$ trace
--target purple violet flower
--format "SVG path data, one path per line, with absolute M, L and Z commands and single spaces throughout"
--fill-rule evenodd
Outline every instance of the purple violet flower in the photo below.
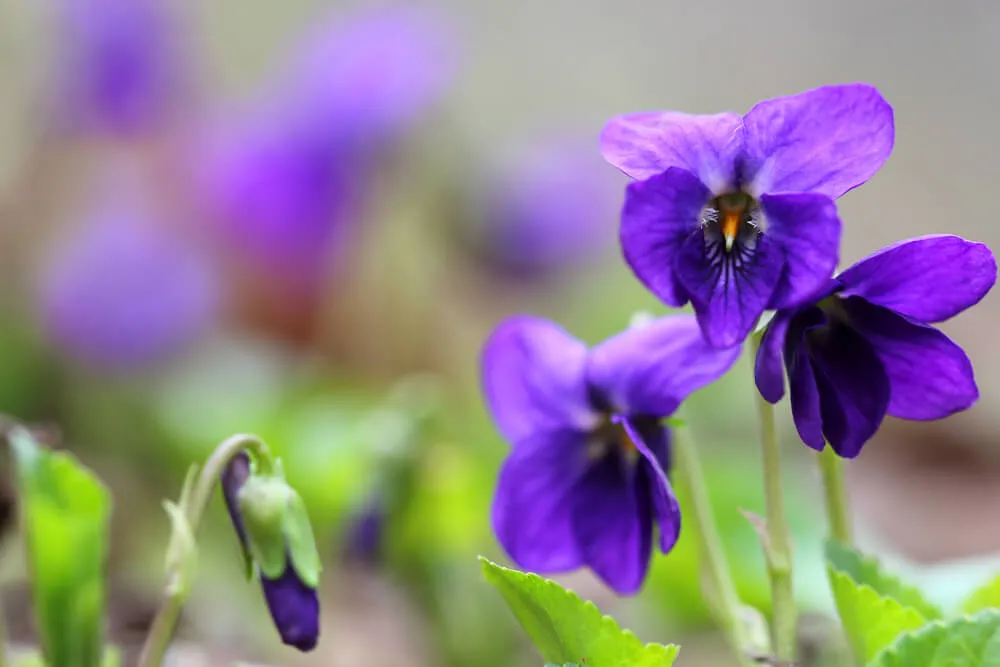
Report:
M 518 565 L 542 573 L 559 573 L 587 566 L 621 595 L 635 593 L 644 580 L 651 557 L 654 522 L 659 528 L 659 549 L 666 554 L 674 545 L 680 532 L 680 511 L 666 474 L 670 468 L 670 435 L 660 421 L 674 412 L 686 396 L 723 375 L 738 358 L 741 348 L 715 349 L 706 344 L 692 315 L 665 317 L 630 329 L 591 349 L 548 320 L 523 316 L 511 318 L 498 327 L 486 344 L 483 356 L 483 378 L 486 400 L 499 429 L 513 447 L 501 470 L 493 508 L 493 526 L 499 541 Z
M 145 129 L 162 117 L 174 93 L 178 92 L 178 55 L 167 5 L 161 0 L 58 0 L 61 35 L 57 79 L 59 86 L 58 108 L 67 123 L 85 128 L 127 133 Z
M 798 432 L 805 445 L 821 451 L 827 441 L 841 457 L 854 458 L 877 430 L 885 415 L 914 420 L 936 420 L 968 408 L 979 398 L 971 362 L 960 347 L 931 325 L 948 319 L 979 302 L 996 282 L 997 264 L 989 247 L 954 236 L 932 235 L 900 242 L 862 260 L 832 279 L 804 306 L 779 311 L 768 326 L 756 358 L 756 383 L 762 396 L 773 404 L 784 396 L 783 361 L 789 377 L 791 407 Z
M 319 635 L 319 602 L 316 589 L 303 582 L 297 573 L 290 552 L 286 556 L 286 566 L 282 574 L 275 578 L 269 578 L 260 572 L 261 585 L 270 614 L 283 643 L 304 652 L 312 651 L 317 646 Z M 220 480 L 224 499 L 231 520 L 245 552 L 249 551 L 248 535 L 238 500 L 240 490 L 251 477 L 251 464 L 249 456 L 242 451 L 230 461 L 223 472 Z
M 864 83 L 822 87 L 792 96 L 762 101 L 743 116 L 733 113 L 701 116 L 672 112 L 652 112 L 624 115 L 609 121 L 601 136 L 601 150 L 606 160 L 637 180 L 627 188 L 620 235 L 625 258 L 639 279 L 665 303 L 679 308 L 690 300 L 707 339 L 715 346 L 736 345 L 748 335 L 764 310 L 794 306 L 820 288 L 833 272 L 838 260 L 841 225 L 833 200 L 870 179 L 891 154 L 894 138 L 893 110 L 876 89 Z

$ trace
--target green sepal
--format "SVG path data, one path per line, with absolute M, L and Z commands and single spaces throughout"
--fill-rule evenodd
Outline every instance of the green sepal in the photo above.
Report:
M 285 516 L 291 490 L 280 476 L 270 476 L 252 475 L 238 491 L 238 503 L 248 542 L 248 548 L 254 562 L 264 577 L 271 579 L 279 578 L 286 570 L 286 540 L 284 530 Z
M 286 543 L 292 566 L 301 581 L 306 585 L 312 588 L 318 587 L 322 569 L 321 560 L 316 544 L 313 531 L 305 505 L 299 494 L 292 490 L 283 524 Z

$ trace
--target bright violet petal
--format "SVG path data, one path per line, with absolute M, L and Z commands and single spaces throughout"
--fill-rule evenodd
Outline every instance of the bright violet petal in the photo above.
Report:
M 824 195 L 810 194 L 790 194 L 786 195 L 763 195 L 761 202 L 766 221 L 766 235 L 781 246 L 784 252 L 785 267 L 769 307 L 775 309 L 797 306 L 806 303 L 816 291 L 831 279 L 839 260 L 839 249 L 842 227 L 834 202 Z
M 838 276 L 838 280 L 844 287 L 843 296 L 854 295 L 918 321 L 928 323 L 943 321 L 979 302 L 996 283 L 997 265 L 993 253 L 986 245 L 950 235 L 931 235 L 903 241 L 885 248 L 853 265 Z
M 644 459 L 638 471 L 650 491 L 648 499 L 639 498 L 639 503 L 652 502 L 653 514 L 659 530 L 659 548 L 664 553 L 669 553 L 679 538 L 681 526 L 681 510 L 666 473 L 670 466 L 670 438 L 668 429 L 655 422 L 643 424 L 643 420 L 623 419 L 621 423 L 633 443 Z
M 638 488 L 637 469 L 620 450 L 613 450 L 592 464 L 575 490 L 573 521 L 574 532 L 584 561 L 607 585 L 620 594 L 627 595 L 638 592 L 647 572 L 652 552 L 652 525 L 651 510 L 646 503 L 638 502 L 642 489 Z
M 821 452 L 825 445 L 819 392 L 813 367 L 807 352 L 805 336 L 810 330 L 825 324 L 825 318 L 820 310 L 811 308 L 792 318 L 785 340 L 784 357 L 788 372 L 790 401 L 793 418 L 797 431 L 804 444 Z
M 809 347 L 819 393 L 824 435 L 839 457 L 854 458 L 859 454 L 863 446 L 877 431 L 888 409 L 890 397 L 890 384 L 883 365 L 871 344 L 860 334 L 845 324 L 833 322 L 820 335 L 820 340 Z
M 710 344 L 717 347 L 729 347 L 742 342 L 751 331 L 766 308 L 780 279 L 784 260 L 781 248 L 763 233 L 757 237 L 753 248 L 735 246 L 732 254 L 727 254 L 719 244 L 705 239 L 703 233 L 695 232 L 684 241 L 675 264 L 676 274 L 689 295 L 703 333 Z
M 689 394 L 715 381 L 729 370 L 741 353 L 741 346 L 722 349 L 714 348 L 705 342 L 695 316 L 675 314 L 627 329 L 594 348 L 590 356 L 587 369 L 588 384 L 614 411 L 661 417 L 671 415 Z
M 761 341 L 755 360 L 755 380 L 758 390 L 763 398 L 771 403 L 777 403 L 784 395 L 784 383 L 783 352 L 787 335 L 793 312 L 789 311 L 779 311 L 769 323 Z
M 586 347 L 555 324 L 540 318 L 517 316 L 507 320 L 497 328 L 486 343 L 482 358 L 483 385 L 488 405 L 501 432 L 514 443 L 538 431 L 569 429 L 586 430 L 595 424 L 596 417 L 590 409 L 585 378 Z
M 929 326 L 911 322 L 897 314 L 856 297 L 843 300 L 850 317 L 850 325 L 859 331 L 873 347 L 881 360 L 889 379 L 891 395 L 888 413 L 895 417 L 917 420 L 932 420 L 942 418 L 973 406 L 979 395 L 971 362 L 963 350 L 943 333 Z
M 892 151 L 894 140 L 893 110 L 876 89 L 868 84 L 847 84 L 822 87 L 791 96 L 762 101 L 744 116 L 746 155 L 744 177 L 752 180 L 752 194 L 775 193 L 818 193 L 835 199 L 867 181 L 882 167 Z
M 492 523 L 499 542 L 518 565 L 529 570 L 545 573 L 565 572 L 582 566 L 583 562 L 572 527 L 572 519 L 577 486 L 592 464 L 587 458 L 588 435 L 569 431 L 537 434 L 517 444 L 512 450 L 501 470 L 492 509 Z
M 600 147 L 602 154 L 607 161 L 633 178 L 643 180 L 674 167 L 682 168 L 697 176 L 717 195 L 730 190 L 736 185 L 736 163 L 743 147 L 740 116 L 731 112 L 712 115 L 694 115 L 668 111 L 627 114 L 614 118 L 607 123 L 601 134 Z
M 711 198 L 711 192 L 691 173 L 682 169 L 671 168 L 644 181 L 634 182 L 627 187 L 620 231 L 620 236 L 624 257 L 636 275 L 654 294 L 668 305 L 679 307 L 688 302 L 688 295 L 675 276 L 673 267 L 681 245 L 687 237 L 698 230 L 701 211 Z

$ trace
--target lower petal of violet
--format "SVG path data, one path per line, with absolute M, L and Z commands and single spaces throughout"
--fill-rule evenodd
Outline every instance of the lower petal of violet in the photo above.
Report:
M 659 548 L 664 553 L 669 553 L 679 538 L 681 526 L 681 514 L 679 505 L 667 475 L 671 467 L 670 432 L 656 420 L 648 419 L 624 419 L 622 423 L 633 443 L 643 458 L 638 467 L 639 478 L 636 485 L 640 504 L 651 503 L 653 513 L 659 532 Z
M 843 302 L 849 314 L 851 326 L 858 330 L 873 347 L 883 365 L 891 387 L 891 398 L 887 413 L 895 417 L 917 420 L 930 420 L 939 419 L 968 408 L 975 403 L 979 395 L 971 362 L 963 350 L 943 333 L 930 326 L 914 323 L 887 309 L 874 305 L 859 297 L 850 297 Z
M 810 308 L 794 317 L 788 325 L 784 343 L 784 359 L 788 372 L 790 401 L 793 418 L 797 431 L 804 444 L 818 451 L 822 451 L 826 443 L 823 433 L 823 423 L 819 391 L 813 367 L 807 351 L 805 336 L 811 330 L 823 325 L 826 321 L 821 311 L 815 308 Z
M 769 323 L 760 343 L 754 362 L 755 383 L 762 397 L 770 403 L 776 403 L 784 396 L 784 370 L 782 360 L 785 343 L 793 313 L 789 311 L 777 312 Z
M 288 565 L 282 575 L 276 579 L 261 578 L 262 589 L 272 618 L 284 644 L 294 647 L 304 652 L 311 651 L 317 645 L 319 633 L 319 603 L 316 590 L 308 586 L 300 580 L 291 563 L 290 554 L 287 558 Z

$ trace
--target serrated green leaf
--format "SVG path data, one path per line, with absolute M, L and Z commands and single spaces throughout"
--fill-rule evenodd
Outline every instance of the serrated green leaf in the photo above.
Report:
M 869 663 L 869 667 L 1000 667 L 1000 610 L 984 610 L 974 616 L 930 623 L 914 631 L 903 634 Z
M 904 606 L 893 598 L 881 595 L 869 585 L 856 583 L 848 573 L 837 570 L 831 563 L 828 568 L 828 575 L 839 615 L 856 656 L 866 661 L 870 660 L 881 650 L 892 643 L 902 633 L 924 626 L 927 621 L 916 609 Z
M 942 619 L 944 614 L 940 608 L 928 601 L 920 590 L 884 570 L 877 559 L 865 556 L 850 547 L 830 540 L 825 547 L 828 563 L 838 570 L 846 574 L 857 583 L 869 586 L 881 596 L 893 598 L 903 606 L 915 609 L 927 620 Z
M 104 578 L 110 498 L 106 489 L 94 475 L 67 453 L 53 452 L 38 445 L 27 431 L 14 428 L 9 437 L 16 465 L 18 486 L 36 614 L 46 664 L 52 667 L 97 667 L 101 664 L 104 597 Z
M 554 582 L 535 575 L 501 567 L 481 557 L 483 576 L 501 593 L 511 610 L 546 662 L 560 665 L 585 664 L 589 667 L 671 667 L 680 649 L 676 645 L 642 644 L 636 636 L 629 631 L 621 629 L 612 617 L 602 615 L 593 603 L 581 600 L 576 594 L 563 588 Z
M 1000 575 L 986 584 L 974 591 L 962 604 L 961 608 L 964 614 L 973 614 L 985 609 L 1000 608 Z

